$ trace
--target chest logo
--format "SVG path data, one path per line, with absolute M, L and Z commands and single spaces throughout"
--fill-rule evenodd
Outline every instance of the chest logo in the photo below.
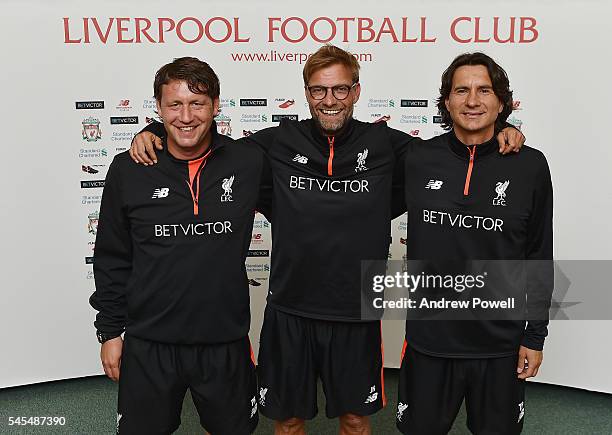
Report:
M 497 195 L 493 200 L 492 203 L 495 206 L 506 206 L 506 200 L 505 202 L 506 195 L 506 191 L 509 185 L 509 180 L 505 180 L 504 182 L 497 182 L 496 184 L 495 191 Z
M 366 162 L 366 159 L 368 155 L 368 150 L 367 148 L 362 151 L 362 152 L 357 154 L 357 165 L 355 169 L 355 172 L 359 172 L 367 170 L 367 167 L 365 166 Z
M 425 189 L 439 190 L 442 186 L 443 185 L 443 181 L 430 179 L 427 184 L 426 183 Z
M 165 188 L 159 188 L 155 189 L 153 193 L 151 198 L 154 199 L 156 199 L 168 197 L 169 192 L 169 188 L 163 187 Z
M 221 202 L 231 202 L 233 201 L 232 196 L 232 187 L 234 180 L 234 175 L 233 175 L 229 178 L 224 178 L 222 182 L 222 187 L 224 191 L 224 192 L 221 196 Z
M 299 154 L 295 154 L 297 155 L 291 160 L 302 164 L 307 164 L 308 160 L 308 158 Z

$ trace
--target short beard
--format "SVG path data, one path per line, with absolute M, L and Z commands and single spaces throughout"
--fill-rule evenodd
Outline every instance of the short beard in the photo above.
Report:
M 344 120 L 338 125 L 324 125 L 316 114 L 316 109 L 310 109 L 311 115 L 314 122 L 318 129 L 325 135 L 329 136 L 333 136 L 337 135 L 343 131 L 346 127 L 352 118 L 353 111 L 348 112 Z

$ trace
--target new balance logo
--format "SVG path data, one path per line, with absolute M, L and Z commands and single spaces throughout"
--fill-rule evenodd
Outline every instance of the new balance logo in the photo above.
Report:
M 428 189 L 438 190 L 442 187 L 443 183 L 443 181 L 431 179 L 426 185 L 425 188 Z
M 169 188 L 159 188 L 155 189 L 151 198 L 153 199 L 164 198 L 168 196 L 169 192 Z
M 377 394 L 375 385 L 373 385 L 370 390 L 370 393 L 366 399 L 364 403 L 366 404 L 375 402 L 376 401 L 378 397 L 378 392 Z
M 308 158 L 299 154 L 295 154 L 297 155 L 292 160 L 302 164 L 307 164 L 308 160 Z
M 522 402 L 518 404 L 519 410 L 519 414 L 518 418 L 517 423 L 521 421 L 521 420 L 524 416 L 525 412 L 524 407 L 524 402 Z
M 401 402 L 399 402 L 398 405 L 396 417 L 399 422 L 403 421 L 402 420 L 404 411 L 408 408 L 408 405 Z
M 266 399 L 265 397 L 267 393 L 268 389 L 269 388 L 265 388 L 261 387 L 259 393 L 259 404 L 263 407 L 265 407 L 265 403 Z

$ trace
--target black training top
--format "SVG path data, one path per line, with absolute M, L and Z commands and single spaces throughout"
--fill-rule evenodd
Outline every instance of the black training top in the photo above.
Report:
M 129 334 L 152 341 L 179 344 L 229 342 L 246 336 L 250 327 L 249 290 L 245 266 L 264 161 L 262 150 L 217 134 L 214 123 L 212 144 L 204 155 L 191 161 L 177 160 L 165 149 L 158 154 L 158 164 L 148 167 L 134 163 L 126 152 L 116 155 L 109 169 L 102 200 L 94 257 L 95 291 L 89 300 L 98 312 L 94 326 L 105 334 L 119 334 L 125 329 Z
M 260 131 L 247 138 L 266 150 L 273 178 L 273 195 L 271 219 L 273 241 L 271 274 L 269 284 L 268 304 L 277 309 L 304 317 L 346 321 L 361 321 L 361 260 L 387 260 L 390 240 L 390 219 L 400 213 L 391 206 L 392 190 L 403 187 L 401 160 L 409 142 L 415 140 L 411 136 L 388 127 L 385 123 L 365 123 L 352 119 L 339 135 L 328 137 L 320 133 L 312 119 L 300 121 L 283 120 L 279 126 Z
M 520 344 L 532 349 L 541 350 L 547 333 L 547 317 L 553 286 L 552 252 L 553 248 L 552 218 L 553 202 L 551 179 L 546 159 L 540 151 L 525 145 L 519 153 L 503 156 L 497 152 L 498 146 L 495 137 L 483 144 L 466 146 L 451 132 L 423 142 L 411 144 L 405 160 L 406 184 L 406 202 L 408 206 L 407 256 L 408 260 L 422 260 L 438 273 L 455 272 L 460 260 L 519 260 L 515 262 L 505 262 L 498 274 L 509 288 L 519 289 L 524 301 L 526 296 L 529 321 L 525 330 L 525 321 L 511 320 L 408 320 L 406 326 L 406 340 L 416 350 L 436 356 L 457 357 L 494 357 L 515 354 Z M 499 280 L 494 284 L 488 283 L 480 293 L 486 295 L 488 291 L 499 290 Z

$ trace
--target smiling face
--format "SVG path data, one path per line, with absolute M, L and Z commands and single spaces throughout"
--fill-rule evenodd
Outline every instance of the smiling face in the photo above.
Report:
M 359 83 L 352 87 L 346 99 L 340 100 L 334 97 L 331 88 L 344 85 L 350 87 L 353 85 L 351 70 L 342 64 L 335 64 L 328 67 L 322 68 L 313 72 L 308 81 L 308 87 L 319 86 L 328 88 L 326 96 L 321 100 L 314 100 L 307 88 L 305 92 L 306 97 L 312 117 L 321 131 L 326 135 L 331 136 L 335 135 L 343 129 L 347 123 L 352 117 L 354 104 L 358 101 L 360 93 L 360 87 Z
M 180 80 L 173 80 L 161 87 L 161 98 L 157 103 L 157 108 L 166 129 L 168 149 L 172 155 L 178 158 L 187 160 L 201 155 L 210 145 L 212 134 L 210 130 L 214 118 L 219 112 L 219 99 L 211 99 L 207 94 L 193 93 L 189 88 L 187 82 Z
M 488 140 L 493 136 L 495 129 L 495 121 L 503 109 L 503 104 L 494 92 L 491 79 L 485 66 L 481 65 L 467 65 L 457 68 L 453 75 L 451 91 L 448 97 L 445 101 L 445 105 L 450 114 L 453 124 L 453 129 L 457 137 L 465 144 L 473 144 L 482 143 Z

